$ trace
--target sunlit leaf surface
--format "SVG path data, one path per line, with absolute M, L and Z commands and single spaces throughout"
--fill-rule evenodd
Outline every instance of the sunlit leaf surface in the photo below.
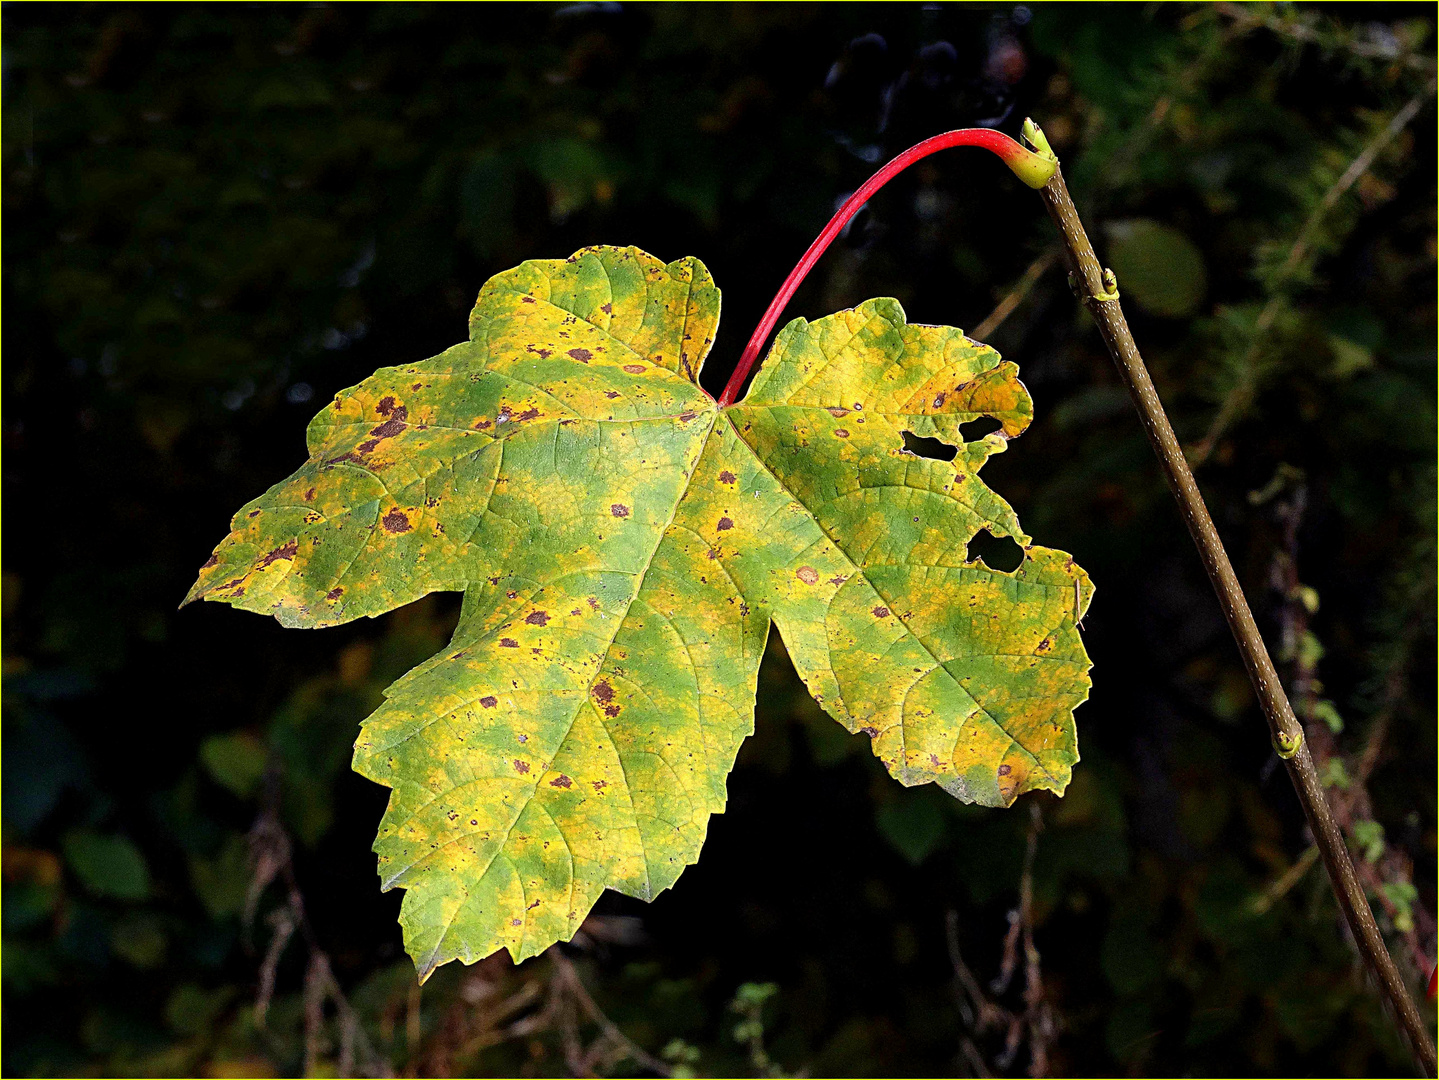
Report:
M 400 921 L 422 977 L 451 958 L 472 962 L 504 946 L 518 961 L 572 935 L 606 887 L 648 900 L 698 858 L 710 815 L 724 810 L 727 776 L 752 725 L 757 671 L 772 622 L 814 698 L 850 732 L 865 734 L 890 773 L 906 786 L 934 782 L 962 800 L 1001 807 L 1034 788 L 1063 792 L 1078 756 L 1072 709 L 1087 697 L 1089 663 L 1076 628 L 1093 591 L 1087 575 L 1064 553 L 1032 545 L 1009 506 L 977 477 L 984 462 L 1027 427 L 1033 406 L 1014 366 L 953 328 L 909 325 L 897 301 L 886 299 L 783 329 L 744 401 L 721 410 L 696 381 L 718 325 L 720 293 L 697 259 L 664 264 L 637 249 L 589 248 L 566 260 L 530 261 L 487 282 L 471 315 L 469 340 L 421 363 L 385 369 L 340 395 L 309 425 L 309 461 L 240 512 L 189 595 L 271 614 L 288 626 L 323 627 L 387 611 L 433 591 L 464 590 L 462 614 L 451 645 L 392 685 L 356 741 L 355 770 L 393 790 L 376 844 L 383 886 L 406 889 Z M 967 554 L 981 531 L 1022 544 L 1023 562 L 1006 574 Z M 907 452 L 904 433 L 957 447 L 952 462 Z M 1001 427 L 967 442 L 961 426 L 986 416 Z

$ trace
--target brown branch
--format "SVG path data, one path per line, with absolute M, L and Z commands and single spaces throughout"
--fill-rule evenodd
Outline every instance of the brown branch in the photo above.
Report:
M 1040 193 L 1064 243 L 1070 269 L 1144 425 L 1145 430 L 1203 562 L 1249 674 L 1270 730 L 1271 740 L 1284 761 L 1323 860 L 1340 907 L 1366 963 L 1398 1021 L 1418 1064 L 1429 1076 L 1435 1072 L 1435 1052 L 1425 1021 L 1408 993 L 1379 932 L 1338 827 L 1332 815 L 1301 727 L 1293 712 L 1228 557 L 1125 319 L 1113 274 L 1102 269 L 1072 201 L 1059 168 Z

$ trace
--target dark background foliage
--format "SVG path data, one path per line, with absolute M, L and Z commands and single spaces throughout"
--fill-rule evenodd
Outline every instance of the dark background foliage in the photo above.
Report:
M 1044 124 L 1131 317 L 1245 586 L 1294 691 L 1397 959 L 1418 988 L 1435 956 L 1435 171 L 1432 8 L 1376 5 L 1284 8 L 937 5 L 6 6 L 4 7 L 4 954 L 4 1069 L 11 1074 L 379 1072 L 499 1074 L 646 1070 L 584 1007 L 565 958 L 625 1036 L 681 1074 L 1356 1073 L 1404 1068 L 1405 1059 L 1362 977 L 1202 571 L 1096 334 L 1069 294 L 1038 199 L 980 151 L 949 152 L 908 171 L 872 202 L 797 294 L 790 313 L 817 316 L 879 294 L 900 297 L 912 320 L 975 327 L 1018 282 L 1034 283 L 988 339 L 1019 365 L 1038 406 L 1035 426 L 985 471 L 1039 542 L 1072 551 L 1099 586 L 1084 632 L 1095 663 L 1092 699 L 1078 711 L 1083 760 L 1063 801 L 1041 794 L 1003 813 L 961 806 L 933 789 L 904 790 L 809 701 L 776 641 L 762 673 L 758 715 L 699 863 L 650 906 L 611 895 L 561 959 L 446 968 L 418 992 L 369 848 L 386 794 L 348 771 L 349 744 L 385 685 L 441 644 L 459 609 L 451 596 L 335 630 L 300 633 L 217 604 L 175 609 L 235 509 L 301 463 L 308 416 L 378 366 L 422 359 L 459 340 L 479 284 L 514 263 L 602 241 L 704 259 L 725 291 L 725 321 L 704 381 L 717 390 L 773 290 L 842 196 L 909 143 L 953 126 Z M 1033 934 L 1030 966 L 998 990 L 1011 923 Z M 269 951 L 275 984 L 262 1029 L 254 1010 Z M 301 898 L 309 920 L 281 951 L 272 947 Z M 957 961 L 1013 1026 L 957 980 Z

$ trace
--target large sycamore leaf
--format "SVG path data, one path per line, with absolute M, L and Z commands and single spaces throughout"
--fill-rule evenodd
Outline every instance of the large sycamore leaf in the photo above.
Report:
M 309 460 L 292 476 L 241 509 L 189 595 L 273 615 L 287 626 L 320 627 L 380 614 L 435 590 L 464 590 L 462 613 L 450 646 L 394 683 L 357 738 L 353 767 L 393 791 L 375 843 L 384 888 L 406 889 L 400 922 L 422 978 L 451 958 L 472 962 L 504 946 L 517 961 L 573 935 L 605 887 L 648 900 L 697 859 L 710 816 L 725 808 L 727 775 L 752 724 L 757 671 L 772 622 L 813 697 L 850 732 L 867 734 L 876 755 L 901 784 L 936 783 L 961 800 L 1001 807 L 1034 788 L 1062 793 L 1078 756 L 1072 709 L 1087 697 L 1089 663 L 1076 628 L 1093 591 L 1087 575 L 1064 553 L 1033 545 L 1008 505 L 977 477 L 982 464 L 1028 425 L 1033 406 L 1014 365 L 952 327 L 909 325 L 898 302 L 884 298 L 782 331 L 744 401 L 722 410 L 696 382 L 719 320 L 720 293 L 697 259 L 664 264 L 637 249 L 593 247 L 562 261 L 530 261 L 487 282 L 471 315 L 469 340 L 421 363 L 385 369 L 339 395 L 308 427 Z M 965 554 L 978 531 L 1012 538 L 1025 549 L 1021 566 L 1004 574 Z M 907 453 L 905 431 L 956 446 L 953 462 Z M 967 442 L 960 426 L 984 416 L 1000 422 L 995 433 Z

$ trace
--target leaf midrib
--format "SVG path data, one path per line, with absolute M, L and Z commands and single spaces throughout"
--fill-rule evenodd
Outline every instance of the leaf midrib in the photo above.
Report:
M 709 425 L 698 445 L 698 450 L 663 527 L 656 530 L 656 539 L 650 554 L 637 574 L 635 586 L 622 614 L 615 619 L 615 628 L 594 672 L 603 671 L 613 649 L 615 640 L 623 627 L 631 609 L 642 591 L 647 574 L 652 567 L 659 548 L 673 523 L 679 507 L 689 489 L 689 483 L 714 431 L 720 410 L 710 410 Z M 535 799 L 545 772 L 537 768 L 534 784 L 527 798 L 517 801 L 518 809 L 495 849 L 495 853 L 478 874 L 481 879 L 501 855 L 514 828 L 528 807 Z M 649 853 L 644 843 L 643 834 L 635 817 L 635 825 L 645 863 L 645 883 L 646 899 L 652 892 L 652 880 Z M 447 921 L 427 959 L 433 962 L 463 907 L 459 905 Z M 555 745 L 556 755 L 571 735 L 580 710 L 587 706 L 594 707 L 589 692 Z M 609 738 L 624 777 L 627 796 L 630 791 L 630 781 L 621 755 L 603 716 L 599 716 L 599 722 Z M 399 873 L 407 873 L 424 862 L 432 853 L 428 854 L 411 864 Z M 633 802 L 631 797 L 631 816 L 634 817 Z M 526 923 L 524 929 L 528 929 L 528 914 L 525 915 Z M 470 889 L 462 884 L 468 897 Z M 429 970 L 439 965 L 432 963 Z

